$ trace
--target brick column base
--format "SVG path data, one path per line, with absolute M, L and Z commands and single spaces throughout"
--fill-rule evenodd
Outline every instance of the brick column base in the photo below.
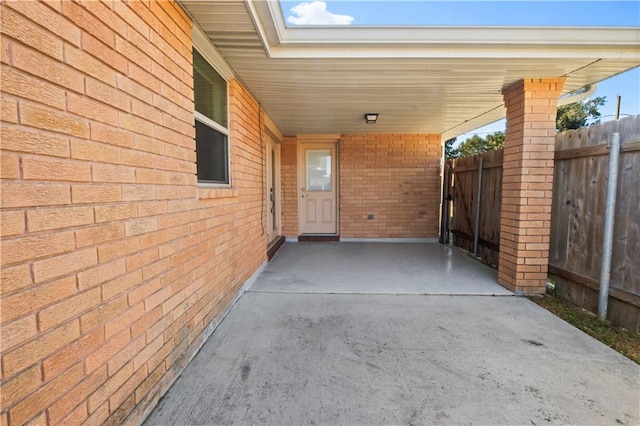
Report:
M 548 264 L 555 139 L 555 125 L 557 101 L 564 84 L 564 78 L 551 79 L 524 79 L 504 89 L 503 93 L 507 114 L 507 124 L 503 165 L 502 199 L 498 283 L 513 291 L 528 294 L 539 294 L 545 291 Z

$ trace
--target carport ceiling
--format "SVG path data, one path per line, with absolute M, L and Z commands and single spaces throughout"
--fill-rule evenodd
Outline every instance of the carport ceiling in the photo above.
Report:
M 504 117 L 501 89 L 522 78 L 566 77 L 565 94 L 640 65 L 640 28 L 420 27 L 287 27 L 277 1 L 247 1 L 181 0 L 184 8 L 224 57 L 238 78 L 252 93 L 284 134 L 323 133 L 434 133 L 452 137 Z M 363 113 L 379 112 L 378 122 L 374 125 L 364 124 Z

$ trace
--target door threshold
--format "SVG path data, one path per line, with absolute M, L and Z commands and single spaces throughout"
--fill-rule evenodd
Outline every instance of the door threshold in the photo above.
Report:
M 287 239 L 283 236 L 277 236 L 272 242 L 268 244 L 267 251 L 267 253 L 268 261 L 272 261 L 271 260 Z
M 340 236 L 338 235 L 307 234 L 303 234 L 298 236 L 298 241 L 301 242 L 340 242 Z

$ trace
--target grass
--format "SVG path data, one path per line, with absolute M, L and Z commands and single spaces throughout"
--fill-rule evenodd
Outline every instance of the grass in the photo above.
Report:
M 532 301 L 605 344 L 637 363 L 640 364 L 640 333 L 636 333 L 610 323 L 600 321 L 595 314 L 584 309 L 576 306 L 554 295 L 546 295 L 539 297 L 530 297 Z

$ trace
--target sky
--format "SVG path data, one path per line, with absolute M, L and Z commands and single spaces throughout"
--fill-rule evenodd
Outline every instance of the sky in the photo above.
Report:
M 640 27 L 640 0 L 614 1 L 466 1 L 415 1 L 326 0 L 322 1 L 281 1 L 282 12 L 288 25 L 382 25 L 405 26 L 417 25 L 462 26 L 594 26 Z M 598 88 L 594 96 L 606 96 L 606 103 L 600 110 L 604 122 L 614 118 L 616 107 L 616 95 L 621 95 L 621 116 L 640 114 L 640 67 L 598 83 Z M 458 136 L 458 141 L 463 141 L 474 134 L 484 135 L 505 129 L 504 119 L 464 135 Z
M 283 13 L 289 25 L 329 24 L 338 25 L 421 25 L 526 26 L 640 26 L 640 0 L 616 1 L 456 1 L 416 1 L 325 0 L 323 1 L 280 1 Z

